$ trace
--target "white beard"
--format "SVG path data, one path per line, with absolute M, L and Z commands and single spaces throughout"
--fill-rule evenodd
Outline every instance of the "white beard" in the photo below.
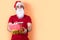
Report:
M 19 9 L 17 7 L 16 13 L 18 18 L 23 18 L 24 16 L 24 9 L 23 8 Z

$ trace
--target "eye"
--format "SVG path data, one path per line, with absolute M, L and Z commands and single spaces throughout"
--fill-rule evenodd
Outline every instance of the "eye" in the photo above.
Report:
M 24 8 L 23 4 L 22 6 L 21 4 L 20 8 Z
M 19 8 L 19 6 L 16 6 L 16 8 Z

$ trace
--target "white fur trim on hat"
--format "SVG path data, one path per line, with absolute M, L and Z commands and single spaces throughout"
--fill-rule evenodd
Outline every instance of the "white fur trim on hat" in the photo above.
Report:
M 18 2 L 16 5 L 16 6 L 21 5 L 23 5 L 24 6 L 22 2 Z

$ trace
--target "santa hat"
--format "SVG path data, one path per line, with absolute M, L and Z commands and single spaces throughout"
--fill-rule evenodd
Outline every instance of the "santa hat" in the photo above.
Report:
M 16 1 L 14 5 L 14 9 L 15 8 L 17 7 L 15 6 L 22 5 L 24 9 L 24 6 L 22 2 L 20 1 Z

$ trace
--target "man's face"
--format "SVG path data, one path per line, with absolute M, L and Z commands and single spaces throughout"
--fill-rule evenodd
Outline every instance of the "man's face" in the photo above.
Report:
M 16 10 L 19 9 L 23 8 L 24 10 L 24 6 L 20 3 L 22 2 L 18 2 L 16 5 L 16 9 L 15 7 Z
M 23 7 L 22 3 L 18 2 L 16 5 L 16 13 L 18 17 L 19 18 L 23 18 L 24 16 L 24 5 Z

